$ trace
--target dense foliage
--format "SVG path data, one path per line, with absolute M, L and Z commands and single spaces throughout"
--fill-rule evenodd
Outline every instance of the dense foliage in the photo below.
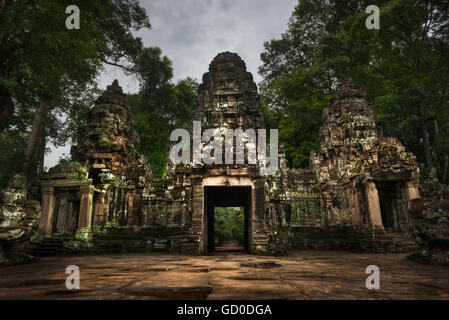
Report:
M 244 212 L 243 208 L 225 207 L 216 207 L 214 214 L 214 225 L 215 235 L 218 239 L 219 246 L 227 242 L 236 242 L 241 245 L 245 244 L 244 243 Z
M 191 129 L 192 123 L 192 114 L 196 93 L 197 82 L 189 78 L 179 81 L 175 84 L 172 83 L 173 72 L 169 58 L 162 55 L 162 51 L 157 47 L 144 49 L 138 60 L 136 67 L 141 84 L 139 94 L 128 95 L 128 101 L 135 118 L 135 128 L 140 137 L 139 151 L 147 157 L 152 168 L 154 175 L 159 177 L 164 176 L 170 147 L 170 132 L 177 128 Z
M 148 16 L 137 0 L 103 0 L 94 2 L 42 0 L 24 1 L 7 1 L 0 11 L 0 87 L 1 121 L 0 149 L 10 152 L 1 152 L 0 185 L 5 185 L 12 174 L 21 171 L 31 177 L 42 172 L 46 148 L 50 141 L 57 147 L 76 140 L 80 128 L 86 124 L 87 114 L 99 92 L 95 80 L 106 64 L 118 67 L 140 80 L 140 93 L 128 96 L 135 118 L 136 129 L 141 136 L 140 151 L 148 156 L 156 176 L 164 175 L 169 146 L 169 133 L 176 127 L 190 128 L 192 111 L 196 90 L 196 83 L 189 78 L 172 84 L 173 71 L 170 60 L 156 47 L 144 48 L 142 39 L 133 35 L 133 31 L 150 27 Z M 66 29 L 65 21 L 68 16 L 66 7 L 75 4 L 80 8 L 80 29 Z
M 138 54 L 143 50 L 143 43 L 141 39 L 134 36 L 132 31 L 151 27 L 144 9 L 140 7 L 137 0 L 68 1 L 62 0 L 5 0 L 0 9 L 0 127 L 0 146 L 3 159 L 0 171 L 0 183 L 4 185 L 10 175 L 20 170 L 25 174 L 31 176 L 42 171 L 46 145 L 50 141 L 57 146 L 64 144 L 71 138 L 75 138 L 79 127 L 85 122 L 87 111 L 91 106 L 96 90 L 95 81 L 104 64 L 120 66 L 129 72 L 135 72 L 134 68 Z M 80 10 L 80 29 L 66 29 L 66 8 L 71 5 L 77 5 Z
M 264 78 L 261 88 L 264 114 L 270 126 L 279 128 L 281 141 L 285 144 L 288 159 L 293 166 L 299 167 L 308 166 L 309 152 L 318 146 L 318 130 L 321 123 L 321 113 L 340 79 L 352 78 L 358 85 L 366 88 L 367 100 L 374 105 L 379 126 L 383 128 L 384 135 L 398 136 L 407 149 L 415 153 L 427 170 L 433 166 L 437 167 L 441 181 L 448 182 L 449 120 L 449 2 L 436 0 L 407 0 L 379 1 L 375 4 L 380 8 L 380 29 L 366 29 L 365 22 L 369 15 L 364 10 L 373 3 L 369 1 L 300 0 L 291 17 L 286 31 L 280 39 L 274 39 L 265 43 L 265 49 L 261 56 L 263 63 L 259 71 Z
M 351 78 L 366 89 L 368 101 L 375 106 L 378 123 L 386 135 L 397 136 L 408 149 L 417 155 L 426 172 L 433 166 L 437 168 L 440 180 L 447 183 L 449 179 L 449 2 L 442 0 L 383 0 L 376 3 L 380 10 L 380 29 L 367 30 L 365 23 L 368 15 L 365 11 L 372 1 L 300 0 L 292 13 L 287 29 L 280 38 L 266 42 L 259 71 L 264 80 L 261 85 L 262 107 L 267 127 L 279 128 L 280 140 L 285 146 L 290 166 L 307 167 L 310 151 L 317 148 L 322 111 L 340 79 Z M 147 156 L 156 176 L 164 176 L 170 142 L 169 133 L 176 128 L 190 129 L 197 83 L 189 78 L 174 83 L 171 61 L 156 47 L 145 48 L 141 39 L 133 35 L 133 31 L 150 27 L 149 18 L 137 0 L 70 1 L 62 0 L 7 0 L 1 2 L 0 17 L 0 185 L 5 185 L 11 174 L 20 171 L 30 176 L 41 173 L 45 154 L 49 141 L 58 147 L 76 139 L 78 129 L 86 123 L 87 113 L 98 93 L 95 80 L 105 64 L 117 66 L 140 81 L 140 92 L 128 96 L 135 120 L 135 127 L 141 138 L 139 150 Z M 66 7 L 74 4 L 80 8 L 81 28 L 69 30 L 65 28 Z

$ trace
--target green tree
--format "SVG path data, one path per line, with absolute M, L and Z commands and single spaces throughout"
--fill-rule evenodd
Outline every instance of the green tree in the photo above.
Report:
M 12 102 L 16 109 L 27 115 L 34 114 L 28 121 L 28 138 L 22 159 L 22 172 L 29 174 L 35 154 L 42 154 L 50 132 L 59 131 L 54 142 L 59 143 L 62 137 L 67 137 L 80 118 L 69 118 L 81 104 L 78 98 L 81 92 L 91 92 L 95 86 L 94 81 L 104 63 L 123 67 L 131 73 L 138 53 L 144 48 L 141 39 L 132 36 L 132 30 L 150 26 L 145 10 L 139 6 L 137 0 L 102 0 L 93 2 L 54 0 L 6 1 L 0 11 L 0 87 L 2 94 L 2 101 Z M 74 4 L 80 8 L 80 29 L 67 30 L 65 26 L 66 7 Z M 74 123 L 64 126 L 70 129 L 65 134 L 61 134 L 62 125 L 57 122 L 57 115 L 63 113 L 70 116 L 66 118 Z M 4 121 L 1 126 L 15 131 L 17 117 L 1 116 Z
M 322 110 L 328 103 L 330 94 L 335 83 L 335 73 L 326 67 L 327 61 L 322 64 L 322 46 L 321 39 L 331 33 L 338 33 L 341 29 L 341 20 L 362 7 L 361 1 L 344 2 L 340 1 L 321 1 L 301 0 L 295 8 L 289 21 L 287 30 L 282 34 L 281 39 L 274 39 L 264 44 L 265 50 L 261 55 L 263 65 L 258 69 L 264 80 L 261 85 L 262 105 L 265 119 L 269 119 L 267 125 L 273 128 L 279 128 L 280 141 L 285 145 L 288 163 L 295 167 L 304 167 L 308 165 L 310 150 L 318 148 L 318 129 L 321 124 Z
M 216 207 L 214 214 L 214 226 L 215 234 L 218 238 L 218 241 L 220 245 L 227 242 L 237 241 L 240 245 L 244 245 L 244 212 L 243 208 L 225 207 Z
M 143 49 L 137 60 L 136 68 L 140 84 L 139 94 L 128 94 L 128 101 L 134 116 L 136 130 L 140 137 L 139 151 L 147 156 L 155 176 L 164 177 L 170 146 L 170 132 L 176 128 L 190 129 L 192 125 L 192 112 L 196 95 L 197 82 L 189 78 L 179 81 L 175 84 L 172 83 L 173 71 L 170 60 L 167 56 L 163 56 L 160 47 L 151 47 Z
M 300 0 L 294 11 L 287 30 L 280 40 L 273 40 L 265 44 L 265 51 L 261 56 L 264 63 L 259 72 L 264 76 L 263 100 L 267 105 L 266 110 L 277 113 L 276 119 L 285 119 L 284 124 L 291 131 L 296 127 L 295 134 L 281 134 L 285 129 L 280 128 L 280 137 L 287 146 L 288 156 L 294 165 L 306 164 L 302 160 L 317 141 L 313 136 L 305 134 L 306 141 L 295 141 L 296 134 L 304 134 L 314 125 L 316 134 L 321 123 L 317 117 L 301 120 L 294 117 L 307 114 L 307 108 L 316 110 L 326 106 L 326 102 L 339 79 L 351 78 L 359 85 L 365 85 L 367 90 L 367 100 L 375 106 L 378 123 L 388 135 L 398 136 L 409 150 L 413 151 L 427 167 L 437 166 L 442 180 L 447 181 L 447 146 L 449 142 L 446 126 L 448 122 L 449 30 L 449 10 L 447 1 L 432 0 L 428 1 L 413 0 L 381 1 L 375 4 L 380 7 L 380 30 L 368 30 L 365 25 L 366 17 L 365 8 L 370 5 L 369 1 L 318 1 Z M 301 145 L 309 146 L 302 149 Z

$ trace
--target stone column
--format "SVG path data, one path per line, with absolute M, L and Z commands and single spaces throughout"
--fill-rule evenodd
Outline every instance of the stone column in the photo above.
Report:
M 409 215 L 408 210 L 410 206 L 410 201 L 414 199 L 418 199 L 420 198 L 419 191 L 419 180 L 417 179 L 406 183 L 403 189 L 404 190 L 401 190 L 404 196 L 405 200 L 399 204 L 403 206 L 399 222 L 400 228 L 401 231 L 405 231 L 409 229 L 410 219 Z
M 80 187 L 81 198 L 80 201 L 80 208 L 78 224 L 78 229 L 76 234 L 76 238 L 82 240 L 86 241 L 90 240 L 92 231 L 92 224 L 93 194 L 94 192 L 91 185 L 85 185 Z
M 323 226 L 327 227 L 333 225 L 334 223 L 332 219 L 332 201 L 329 190 L 328 190 L 327 186 L 322 184 L 321 187 L 321 204 L 323 212 Z
M 370 221 L 371 227 L 375 229 L 379 229 L 383 230 L 381 211 L 379 198 L 378 191 L 376 185 L 373 181 L 368 181 L 365 185 L 365 193 L 368 204 L 369 219 Z
M 43 235 L 50 235 L 52 231 L 53 222 L 55 207 L 55 201 L 54 188 L 50 186 L 42 187 L 42 192 L 43 196 L 42 201 L 42 209 L 41 218 L 39 226 L 39 233 Z
M 252 196 L 252 214 L 250 215 L 249 240 L 249 249 L 250 253 L 266 253 L 268 246 L 268 236 L 264 230 L 264 207 L 265 203 L 264 186 L 264 179 L 258 179 L 253 181 Z
M 98 196 L 97 200 L 95 202 L 94 226 L 101 226 L 105 224 L 106 222 L 107 217 L 106 212 L 106 207 L 105 200 L 106 196 L 104 193 L 100 193 Z
M 193 185 L 192 216 L 192 226 L 191 230 L 193 234 L 199 235 L 200 244 L 199 250 L 201 254 L 207 254 L 207 228 L 206 219 L 204 212 L 204 187 L 202 183 L 196 183 Z
M 410 201 L 417 198 L 420 198 L 418 185 L 420 184 L 418 183 L 415 184 L 412 180 L 412 182 L 408 182 L 407 185 L 406 190 L 407 200 Z
M 352 207 L 351 205 L 352 211 L 352 220 L 355 226 L 356 225 L 361 225 L 362 223 L 362 218 L 360 210 L 359 201 L 358 189 L 355 186 L 352 191 L 352 197 L 351 195 L 352 201 Z
M 129 190 L 127 193 L 127 225 L 129 226 L 133 226 L 134 218 L 134 195 L 135 191 L 133 190 Z

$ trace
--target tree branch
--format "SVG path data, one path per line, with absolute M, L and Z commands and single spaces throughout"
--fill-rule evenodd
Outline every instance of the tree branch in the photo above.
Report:
M 104 59 L 101 59 L 102 62 L 109 65 L 118 67 L 123 69 L 129 72 L 135 72 L 138 71 L 132 68 L 130 68 L 120 64 L 108 61 Z

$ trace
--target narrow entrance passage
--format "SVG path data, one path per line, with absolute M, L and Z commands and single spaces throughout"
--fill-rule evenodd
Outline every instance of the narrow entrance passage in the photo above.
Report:
M 215 251 L 219 252 L 236 251 L 244 251 L 244 208 L 240 207 L 215 207 L 214 214 L 214 239 Z
M 226 210 L 243 210 L 243 219 L 241 220 L 243 232 L 243 238 L 240 249 L 247 252 L 249 248 L 250 220 L 249 218 L 251 210 L 251 187 L 221 187 L 209 186 L 205 188 L 204 196 L 205 206 L 205 221 L 207 228 L 207 233 L 206 238 L 207 248 L 206 252 L 209 253 L 220 250 L 219 244 L 221 244 L 217 236 L 224 233 L 227 230 L 215 230 L 215 228 L 223 228 L 224 224 L 219 222 L 220 218 L 229 218 L 223 215 L 231 212 L 226 212 Z M 234 246 L 234 249 L 239 249 L 239 246 Z M 217 222 L 216 219 L 216 213 L 217 215 Z

